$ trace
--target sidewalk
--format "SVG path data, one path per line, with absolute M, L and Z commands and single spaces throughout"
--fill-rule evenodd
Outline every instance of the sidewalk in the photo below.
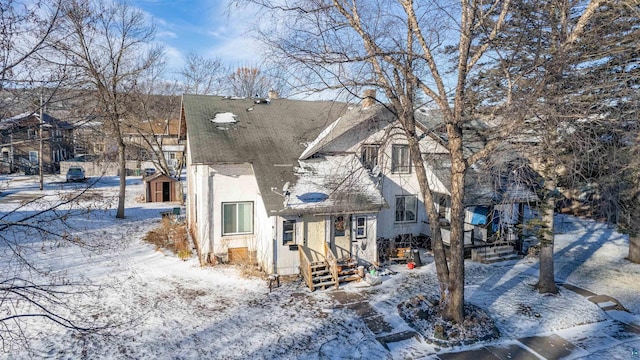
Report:
M 549 360 L 568 359 L 640 359 L 640 317 L 628 312 L 620 302 L 610 296 L 596 294 L 571 284 L 559 284 L 563 287 L 583 296 L 600 307 L 608 315 L 609 320 L 582 325 L 559 331 L 553 334 L 543 334 L 523 338 L 502 340 L 467 350 L 443 349 L 428 345 L 417 332 L 404 329 L 394 329 L 369 303 L 366 297 L 358 293 L 351 293 L 340 290 L 330 292 L 331 297 L 338 302 L 337 308 L 345 308 L 355 312 L 375 335 L 378 341 L 397 358 L 456 360 L 493 360 L 526 360 L 545 359 Z

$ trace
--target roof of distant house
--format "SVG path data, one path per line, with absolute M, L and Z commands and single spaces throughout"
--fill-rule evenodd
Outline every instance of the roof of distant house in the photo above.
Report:
M 168 135 L 175 136 L 179 135 L 179 130 L 180 124 L 179 119 L 171 119 L 167 120 L 161 119 L 154 119 L 156 120 L 140 121 L 128 121 L 123 127 L 124 133 L 131 134 L 137 134 L 141 133 L 143 134 Z
M 40 112 L 26 112 L 24 113 L 18 114 L 8 118 L 0 119 L 0 130 L 19 127 L 25 122 L 32 119 L 40 119 Z M 65 121 L 60 120 L 46 113 L 43 113 L 43 120 L 44 124 L 62 129 L 72 129 L 73 125 Z

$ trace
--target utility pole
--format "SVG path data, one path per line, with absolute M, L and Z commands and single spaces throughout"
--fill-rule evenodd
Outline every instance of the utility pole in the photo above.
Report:
M 39 158 L 38 156 L 39 164 L 39 189 L 42 191 L 44 187 L 43 184 L 43 147 L 44 149 L 43 142 L 43 133 L 44 117 L 43 119 L 44 113 L 43 109 L 44 107 L 43 95 L 43 91 L 41 88 L 40 107 L 39 132 Z

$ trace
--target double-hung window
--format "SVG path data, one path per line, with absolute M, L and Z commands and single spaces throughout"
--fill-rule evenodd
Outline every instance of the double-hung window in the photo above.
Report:
M 356 231 L 356 238 L 365 238 L 367 237 L 366 226 L 366 217 L 364 216 L 357 216 L 356 219 L 355 229 Z
M 223 235 L 248 234 L 253 233 L 253 202 L 235 202 L 231 203 L 222 203 L 222 214 L 223 218 L 222 231 Z
M 39 159 L 38 152 L 36 151 L 29 151 L 29 160 L 31 164 L 39 164 Z
M 380 146 L 375 144 L 366 144 L 362 146 L 361 159 L 362 163 L 365 168 L 370 170 L 374 168 L 378 163 L 378 155 Z
M 296 221 L 294 220 L 284 220 L 283 223 L 283 245 L 295 244 L 295 225 Z
M 408 145 L 392 145 L 392 165 L 391 169 L 392 173 L 410 173 L 410 165 L 409 150 Z
M 396 196 L 395 217 L 395 223 L 400 223 L 417 222 L 417 200 L 416 196 L 412 195 L 403 195 L 399 196 Z

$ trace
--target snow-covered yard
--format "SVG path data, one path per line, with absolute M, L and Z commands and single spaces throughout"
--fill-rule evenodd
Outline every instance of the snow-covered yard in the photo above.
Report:
M 184 262 L 171 253 L 156 250 L 141 239 L 147 232 L 159 225 L 161 212 L 170 210 L 175 204 L 143 203 L 136 200 L 144 193 L 140 177 L 128 179 L 126 220 L 115 219 L 118 178 L 108 177 L 97 182 L 88 199 L 64 206 L 69 211 L 64 228 L 58 220 L 43 224 L 50 229 L 69 232 L 67 242 L 43 242 L 40 237 L 21 230 L 12 235 L 24 246 L 21 255 L 46 273 L 29 272 L 34 279 L 55 277 L 70 282 L 82 282 L 92 291 L 64 296 L 70 316 L 80 315 L 88 325 L 110 324 L 103 335 L 78 335 L 42 318 L 29 319 L 25 335 L 32 339 L 31 350 L 36 358 L 71 359 L 81 358 L 188 359 L 206 358 L 227 359 L 327 359 L 429 358 L 446 351 L 413 339 L 383 346 L 357 313 L 336 303 L 331 290 L 311 292 L 298 280 L 290 279 L 270 293 L 266 280 L 245 274 L 242 268 L 229 266 L 200 267 L 194 257 Z M 531 287 L 537 276 L 537 260 L 531 258 L 491 265 L 468 262 L 466 266 L 466 300 L 486 310 L 496 322 L 503 343 L 532 335 L 557 333 L 573 339 L 593 339 L 583 356 L 593 358 L 629 358 L 633 349 L 640 349 L 640 337 L 607 343 L 611 338 L 596 337 L 602 327 L 611 326 L 612 316 L 639 324 L 636 314 L 640 314 L 640 265 L 626 262 L 628 239 L 605 225 L 570 217 L 557 217 L 556 279 L 599 294 L 606 294 L 620 301 L 631 313 L 604 311 L 586 297 L 562 287 L 556 296 L 540 296 Z M 438 294 L 433 258 L 425 254 L 422 267 L 411 271 L 401 264 L 390 267 L 396 274 L 383 276 L 381 285 L 369 287 L 362 281 L 341 287 L 342 292 L 362 295 L 395 331 L 412 330 L 398 314 L 398 304 L 415 296 Z M 0 180 L 0 217 L 25 201 L 41 194 L 36 177 L 2 176 Z M 45 197 L 21 209 L 23 215 L 56 203 L 89 184 L 64 184 L 61 177 L 46 177 Z M 0 272 L 5 279 L 17 265 L 3 242 Z M 25 350 L 7 346 L 3 358 L 27 358 L 31 355 Z M 0 303 L 0 311 L 5 315 L 14 310 Z M 27 310 L 25 302 L 18 302 L 16 311 Z M 454 349 L 472 348 L 478 344 Z

